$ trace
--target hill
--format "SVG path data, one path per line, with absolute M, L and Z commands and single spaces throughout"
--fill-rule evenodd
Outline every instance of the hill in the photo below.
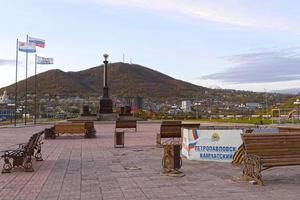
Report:
M 140 65 L 123 63 L 110 63 L 108 67 L 108 83 L 111 95 L 120 96 L 141 96 L 153 100 L 176 100 L 198 98 L 208 98 L 220 101 L 241 102 L 262 102 L 264 98 L 265 93 L 257 93 L 246 91 L 227 90 L 217 89 L 211 89 L 199 86 L 183 81 L 175 79 L 159 72 Z M 38 93 L 41 94 L 76 96 L 87 96 L 92 95 L 97 96 L 102 95 L 103 79 L 103 65 L 76 72 L 66 72 L 56 69 L 44 72 L 37 75 L 38 87 Z M 292 95 L 269 94 L 270 98 L 269 101 L 275 100 L 279 101 L 288 99 Z M 18 83 L 18 92 L 20 96 L 25 95 L 25 81 L 23 80 Z M 34 93 L 34 77 L 28 77 L 28 93 Z M 6 87 L 9 96 L 14 96 L 14 84 Z M 3 92 L 4 88 L 0 88 L 0 92 Z

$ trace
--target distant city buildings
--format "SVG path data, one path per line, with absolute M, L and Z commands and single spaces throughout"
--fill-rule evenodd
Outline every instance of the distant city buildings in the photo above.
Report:
M 173 107 L 172 105 L 168 112 L 169 114 L 173 114 L 173 115 L 178 113 L 183 111 L 179 108 L 178 107 L 177 105 L 173 105 Z
M 14 101 L 10 100 L 6 90 L 5 89 L 3 93 L 0 97 L 0 120 L 10 119 L 14 118 Z
M 228 96 L 224 96 L 224 99 L 213 95 L 202 99 L 201 96 L 194 97 L 189 99 L 187 98 L 181 100 L 176 99 L 164 100 L 166 101 L 153 100 L 139 96 L 120 97 L 112 95 L 113 106 L 114 112 L 129 114 L 132 114 L 138 111 L 147 112 L 158 116 L 171 117 L 194 118 L 234 118 L 251 117 L 256 115 L 267 114 L 267 111 L 262 112 L 262 109 L 265 108 L 263 101 L 259 102 L 245 102 L 244 97 L 241 97 L 241 102 L 234 101 Z M 95 114 L 99 108 L 99 103 L 100 97 L 96 95 L 83 96 L 77 95 L 72 96 L 59 94 L 57 95 L 44 94 L 38 96 L 37 112 L 39 118 L 73 118 L 79 116 L 82 111 L 82 105 L 88 105 L 92 115 Z M 6 91 L 4 91 L 0 96 L 0 118 L 7 119 L 14 117 L 14 100 L 10 99 Z M 28 102 L 27 111 L 29 118 L 34 116 L 34 95 L 28 94 L 27 98 Z M 24 115 L 24 96 L 20 95 L 18 98 L 17 117 L 20 118 Z M 278 104 L 278 102 L 268 101 L 270 107 Z
M 192 111 L 191 107 L 192 109 L 192 102 L 189 100 L 184 100 L 186 101 L 182 101 L 182 103 L 181 107 L 182 111 L 188 113 L 186 112 L 191 112 Z
M 139 96 L 135 96 L 137 97 L 123 97 L 121 101 L 122 108 L 123 107 L 130 106 L 132 111 L 134 112 L 138 110 L 143 110 L 144 108 L 144 98 Z
M 259 103 L 247 103 L 245 104 L 246 108 L 251 109 L 255 109 L 262 108 L 262 105 Z

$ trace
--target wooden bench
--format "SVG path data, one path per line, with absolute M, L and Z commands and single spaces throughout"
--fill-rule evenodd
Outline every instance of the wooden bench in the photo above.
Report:
M 30 138 L 29 141 L 26 143 L 19 144 L 19 148 L 12 150 L 8 150 L 2 151 L 5 153 L 0 157 L 4 159 L 4 163 L 2 173 L 10 173 L 13 168 L 18 167 L 23 167 L 25 172 L 30 172 L 34 171 L 33 167 L 32 166 L 32 158 L 30 157 L 34 156 L 35 157 L 37 161 L 42 161 L 41 147 L 42 141 L 42 136 L 44 132 L 44 131 L 33 134 Z M 11 162 L 12 159 L 12 164 Z
M 279 126 L 278 129 L 280 133 L 287 132 L 300 132 L 300 127 L 289 127 Z
M 73 123 L 85 123 L 85 127 L 88 131 L 91 136 L 93 135 L 94 137 L 96 133 L 96 130 L 94 126 L 94 122 L 92 121 L 80 121 L 76 120 L 78 121 L 70 121 Z
M 137 121 L 135 120 L 117 120 L 116 122 L 115 131 L 117 131 L 117 129 L 135 129 L 135 132 L 137 132 Z
M 162 121 L 160 128 L 160 132 L 158 133 L 157 134 L 156 141 L 157 145 L 161 145 L 161 139 L 164 138 L 181 138 L 181 129 L 182 125 L 181 121 Z
M 261 171 L 274 167 L 287 166 L 296 165 L 300 165 L 300 132 L 297 133 L 246 133 L 242 134 L 243 146 L 244 153 L 243 168 L 243 179 L 247 180 L 251 180 L 255 181 L 258 185 L 263 185 Z
M 63 123 L 55 124 L 54 127 L 54 132 L 56 136 L 59 136 L 61 134 L 85 134 L 83 135 L 87 138 L 90 138 L 95 137 L 95 132 L 93 128 L 93 122 L 78 122 L 74 123 Z

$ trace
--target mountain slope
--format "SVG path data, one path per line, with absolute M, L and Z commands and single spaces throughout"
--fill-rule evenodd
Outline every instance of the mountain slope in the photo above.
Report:
M 224 101 L 241 103 L 250 102 L 263 102 L 265 97 L 265 93 L 258 93 L 247 91 L 226 90 L 216 89 L 211 89 L 195 85 L 190 83 L 175 79 L 171 77 L 151 69 L 139 65 L 122 63 L 111 63 L 108 67 L 108 83 L 111 95 L 124 96 L 141 96 L 153 100 L 167 100 L 172 101 L 195 98 L 200 99 L 210 99 L 224 102 Z M 103 65 L 85 70 L 76 72 L 64 72 L 60 70 L 50 70 L 37 75 L 38 87 L 38 94 L 62 95 L 71 96 L 87 96 L 91 95 L 98 96 L 102 95 L 103 81 Z M 268 100 L 270 103 L 275 102 L 281 102 L 286 100 L 292 96 L 290 95 L 270 94 Z M 25 80 L 18 82 L 18 89 L 19 97 L 25 94 Z M 28 80 L 28 93 L 34 93 L 34 77 L 30 77 Z M 14 97 L 15 85 L 11 85 L 6 87 L 9 95 Z M 1 88 L 0 92 L 3 92 L 4 88 Z
M 164 98 L 175 97 L 182 98 L 190 96 L 195 93 L 202 92 L 209 89 L 178 80 L 161 73 L 139 65 L 133 65 L 122 63 L 113 63 L 108 65 L 108 83 L 111 95 L 134 96 L 155 97 Z M 103 66 L 100 66 L 77 72 L 65 72 L 56 69 L 38 74 L 37 78 L 39 94 L 66 95 L 99 95 L 102 93 L 103 81 Z M 28 93 L 34 93 L 34 77 L 30 77 L 28 80 Z M 25 89 L 25 81 L 23 80 L 18 83 L 18 91 L 20 95 L 24 95 Z M 14 84 L 6 87 L 9 95 L 14 95 Z M 0 89 L 1 93 L 4 88 Z

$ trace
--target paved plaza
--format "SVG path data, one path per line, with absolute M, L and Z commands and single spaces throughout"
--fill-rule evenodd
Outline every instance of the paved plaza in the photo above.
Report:
M 0 198 L 9 200 L 16 199 L 36 199 L 40 200 L 53 199 L 66 199 L 70 200 L 83 199 L 93 200 L 100 199 L 106 200 L 133 199 L 141 200 L 146 199 L 190 199 L 210 199 L 235 200 L 246 199 L 257 200 L 266 199 L 279 200 L 284 199 L 295 200 L 300 198 L 300 166 L 276 168 L 268 170 L 262 173 L 265 186 L 262 187 L 243 182 L 236 182 L 231 179 L 240 175 L 242 170 L 238 167 L 225 163 L 189 161 L 183 158 L 183 165 L 181 171 L 186 175 L 182 177 L 169 177 L 160 175 L 163 149 L 155 146 L 156 134 L 159 130 L 159 123 L 138 123 L 138 132 L 126 131 L 125 138 L 125 148 L 113 149 L 113 136 L 115 124 L 111 123 L 96 123 L 97 138 L 89 139 L 84 139 L 82 135 L 63 135 L 54 140 L 45 140 L 42 149 L 44 161 L 40 162 L 33 161 L 34 172 L 24 172 L 20 169 L 15 169 L 11 174 L 0 174 Z M 26 142 L 32 134 L 51 125 L 42 126 L 14 128 L 0 128 L 0 150 L 13 149 L 17 143 Z M 3 162 L 2 158 L 1 167 Z

